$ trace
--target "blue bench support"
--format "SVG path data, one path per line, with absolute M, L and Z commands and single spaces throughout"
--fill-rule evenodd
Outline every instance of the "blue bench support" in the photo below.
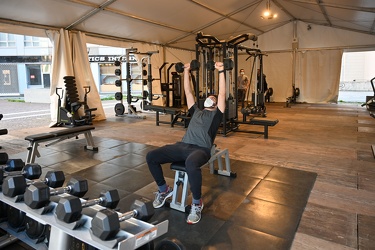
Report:
M 29 141 L 27 157 L 25 163 L 34 163 L 36 157 L 40 157 L 40 152 L 39 154 L 38 147 L 41 142 L 53 141 L 48 144 L 44 145 L 47 147 L 55 144 L 67 139 L 74 138 L 78 139 L 78 135 L 84 134 L 86 141 L 87 145 L 84 146 L 85 150 L 98 151 L 98 147 L 95 146 L 91 132 L 96 127 L 92 126 L 79 126 L 77 127 L 69 128 L 50 132 L 32 135 L 25 137 L 25 140 Z
M 188 176 L 186 172 L 185 162 L 181 161 L 172 163 L 170 168 L 175 171 L 174 185 L 173 190 L 172 200 L 170 204 L 169 203 L 170 208 L 183 212 L 187 212 L 188 204 L 187 206 L 188 191 L 189 187 Z M 230 168 L 230 162 L 228 149 L 221 150 L 214 145 L 211 150 L 211 157 L 207 163 L 202 166 L 203 167 L 207 165 L 209 166 L 211 174 L 215 174 L 236 178 L 236 173 L 232 172 Z M 218 169 L 215 169 L 215 163 L 216 159 L 218 163 Z M 223 157 L 225 161 L 225 169 L 223 163 Z

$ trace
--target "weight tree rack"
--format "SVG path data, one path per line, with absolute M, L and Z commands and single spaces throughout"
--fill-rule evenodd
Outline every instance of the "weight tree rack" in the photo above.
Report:
M 103 250 L 117 249 L 118 250 L 126 250 L 135 249 L 154 240 L 164 234 L 167 233 L 169 221 L 166 220 L 156 225 L 151 224 L 134 218 L 121 222 L 121 229 L 117 235 L 115 240 L 103 241 L 91 234 L 90 229 L 92 216 L 98 211 L 105 208 L 99 205 L 98 204 L 84 209 L 85 213 L 82 213 L 82 220 L 85 221 L 83 225 L 75 230 L 71 228 L 70 224 L 64 224 L 55 218 L 54 211 L 42 215 L 42 209 L 32 209 L 22 202 L 14 202 L 14 198 L 5 197 L 1 192 L 0 194 L 0 201 L 1 201 L 23 212 L 32 219 L 44 225 L 50 225 L 50 238 L 48 247 L 43 243 L 39 243 L 27 237 L 23 231 L 19 232 L 9 227 L 6 222 L 1 222 L 0 227 L 12 235 L 16 237 L 35 249 L 68 250 L 72 240 L 77 239 L 94 247 Z M 53 209 L 56 207 L 56 203 L 51 201 L 51 205 Z M 61 197 L 68 196 L 68 194 L 63 194 L 58 196 Z

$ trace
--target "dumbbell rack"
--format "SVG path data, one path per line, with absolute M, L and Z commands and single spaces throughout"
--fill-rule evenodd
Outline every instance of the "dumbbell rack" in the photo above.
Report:
M 14 202 L 15 198 L 9 198 L 0 193 L 0 200 L 17 209 L 26 213 L 27 216 L 44 225 L 51 225 L 50 238 L 48 249 L 44 244 L 37 244 L 32 240 L 28 238 L 24 232 L 17 232 L 8 226 L 6 222 L 0 223 L 0 227 L 7 231 L 10 234 L 15 236 L 22 241 L 36 249 L 42 249 L 65 250 L 69 249 L 70 238 L 75 238 L 96 248 L 106 250 L 112 249 L 125 250 L 135 249 L 154 240 L 168 231 L 168 219 L 156 225 L 151 224 L 134 218 L 121 222 L 121 229 L 117 235 L 115 240 L 103 241 L 91 234 L 91 215 L 95 214 L 95 212 L 103 209 L 103 207 L 99 205 L 95 205 L 84 209 L 82 215 L 81 222 L 84 224 L 76 229 L 72 229 L 72 225 L 59 221 L 54 214 L 55 202 L 51 202 L 50 206 L 53 206 L 53 211 L 45 214 L 41 214 L 42 209 L 32 209 L 22 202 Z M 62 194 L 60 197 L 66 196 L 68 194 Z

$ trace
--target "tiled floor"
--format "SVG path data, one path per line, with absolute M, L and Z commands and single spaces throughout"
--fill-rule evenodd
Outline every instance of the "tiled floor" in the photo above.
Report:
M 157 210 L 151 221 L 162 221 L 168 219 L 170 224 L 168 232 L 165 236 L 179 239 L 189 249 L 222 249 L 224 243 L 226 249 L 289 249 L 291 245 L 305 206 L 316 178 L 316 173 L 232 160 L 231 166 L 232 170 L 237 173 L 237 178 L 224 177 L 210 174 L 208 168 L 203 168 L 203 197 L 205 204 L 202 221 L 196 225 L 187 225 L 185 221 L 186 214 L 167 208 L 162 208 Z M 89 180 L 89 192 L 85 195 L 89 198 L 96 198 L 103 189 L 119 189 L 121 201 L 119 205 L 120 211 L 124 212 L 128 211 L 133 200 L 140 196 L 152 199 L 155 185 L 145 162 L 145 154 L 155 147 L 149 145 L 106 138 L 93 137 L 100 149 L 98 153 L 83 150 L 84 140 L 75 140 L 51 146 L 47 151 L 41 150 L 42 157 L 36 161 L 44 167 L 43 172 L 53 169 L 60 169 L 71 176 L 81 176 Z M 174 172 L 166 164 L 164 168 L 168 183 L 173 184 Z M 231 235 L 233 229 L 237 234 Z M 112 159 L 108 159 L 108 155 L 112 155 Z
M 208 174 L 208 169 L 203 170 L 204 182 L 203 192 L 205 204 L 202 221 L 196 225 L 190 226 L 185 223 L 185 214 L 166 208 L 158 209 L 152 220 L 158 221 L 167 219 L 171 221 L 168 235 L 178 238 L 190 249 L 372 249 L 375 244 L 374 228 L 375 220 L 375 182 L 374 159 L 370 146 L 375 140 L 375 121 L 360 105 L 310 104 L 301 104 L 286 108 L 279 104 L 270 104 L 267 108 L 269 118 L 281 121 L 274 127 L 270 128 L 268 141 L 260 135 L 245 133 L 231 133 L 225 137 L 217 136 L 216 143 L 221 147 L 229 148 L 233 171 L 237 172 L 237 179 Z M 180 140 L 185 128 L 179 127 L 172 128 L 167 125 L 155 126 L 154 116 L 148 113 L 146 120 L 109 116 L 106 121 L 96 123 L 93 133 L 96 142 L 100 149 L 98 153 L 82 150 L 80 141 L 59 144 L 41 151 L 42 157 L 36 160 L 46 169 L 63 169 L 68 175 L 80 174 L 89 179 L 90 187 L 88 195 L 92 197 L 97 195 L 102 189 L 114 186 L 119 189 L 122 197 L 120 209 L 125 212 L 132 200 L 142 195 L 152 199 L 155 186 L 144 162 L 144 155 L 152 148 Z M 26 157 L 24 136 L 45 131 L 47 126 L 32 124 L 29 128 L 9 129 L 10 133 L 0 142 L 13 157 Z M 173 182 L 174 173 L 166 165 L 165 172 L 169 183 Z M 243 126 L 244 130 L 248 129 L 255 130 L 259 128 Z M 255 245 L 260 248 L 248 248 Z

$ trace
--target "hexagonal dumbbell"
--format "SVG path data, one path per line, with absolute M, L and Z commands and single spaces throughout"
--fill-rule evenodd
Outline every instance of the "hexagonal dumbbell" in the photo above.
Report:
M 4 170 L 7 171 L 20 171 L 24 168 L 25 164 L 23 160 L 21 159 L 8 159 L 5 166 Z
M 86 207 L 92 206 L 98 204 L 105 207 L 115 209 L 118 204 L 120 199 L 119 196 L 118 191 L 114 189 L 115 190 L 111 190 L 104 192 L 102 192 L 99 198 L 85 201 L 81 201 L 79 197 L 71 196 L 65 197 L 60 199 L 57 205 L 55 212 L 56 216 L 58 219 L 67 223 L 71 223 L 79 220 L 81 216 L 82 209 Z
M 26 190 L 24 194 L 24 198 L 25 204 L 31 208 L 36 209 L 44 207 L 48 205 L 50 201 L 50 196 L 52 196 L 67 193 L 79 197 L 85 195 L 88 190 L 88 181 L 79 177 L 75 178 L 71 178 L 67 186 L 53 189 L 50 189 L 46 184 L 42 183 L 36 183 L 29 186 Z
M 10 176 L 6 178 L 5 179 L 2 185 L 2 190 L 4 195 L 8 197 L 16 197 L 17 195 L 21 195 L 25 193 L 26 188 L 31 185 L 38 183 L 42 183 L 51 187 L 55 188 L 60 187 L 64 184 L 65 178 L 63 171 L 51 171 L 47 172 L 44 179 L 40 180 L 28 180 L 26 179 L 22 176 Z
M 154 214 L 154 209 L 151 201 L 144 198 L 140 200 L 135 200 L 131 207 L 131 211 L 121 214 L 113 210 L 107 209 L 102 210 L 97 212 L 91 222 L 91 233 L 102 240 L 109 240 L 114 238 L 120 229 L 120 222 L 127 220 L 131 218 L 136 218 L 144 221 L 148 221 Z
M 8 176 L 12 176 L 21 175 L 25 178 L 30 179 L 36 179 L 40 177 L 42 173 L 42 169 L 40 165 L 35 163 L 33 164 L 26 164 L 21 171 L 18 171 L 6 172 L 2 169 L 0 169 L 0 184 L 4 183 L 3 182 L 3 179 Z

